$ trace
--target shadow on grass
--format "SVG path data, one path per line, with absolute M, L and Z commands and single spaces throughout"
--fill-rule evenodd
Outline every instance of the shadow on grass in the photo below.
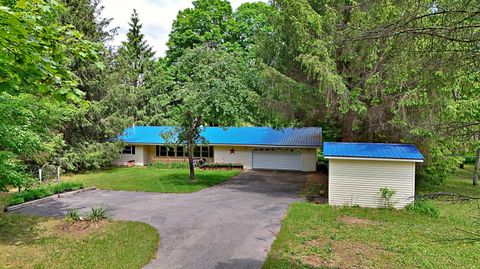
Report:
M 302 269 L 321 268 L 330 268 L 328 267 L 315 267 L 304 264 L 299 261 L 292 258 L 288 258 L 284 257 L 282 258 L 278 258 L 268 257 L 266 261 L 263 265 L 262 267 L 258 267 L 258 268 L 267 269 L 276 269 L 280 268 L 297 269 Z
M 15 213 L 0 213 L 0 243 L 6 245 L 15 245 L 23 243 L 29 243 L 35 240 L 40 235 L 39 226 L 40 223 L 46 221 L 40 217 L 26 216 Z

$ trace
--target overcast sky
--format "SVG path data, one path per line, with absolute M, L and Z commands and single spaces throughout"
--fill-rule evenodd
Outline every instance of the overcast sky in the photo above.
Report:
M 156 56 L 165 56 L 166 44 L 173 20 L 176 18 L 178 11 L 192 6 L 192 0 L 103 0 L 102 2 L 105 8 L 102 14 L 104 18 L 114 18 L 111 24 L 112 28 L 116 26 L 120 27 L 118 34 L 111 45 L 119 45 L 122 41 L 126 40 L 126 34 L 128 30 L 128 23 L 133 9 L 136 8 L 139 15 L 140 20 L 143 25 L 143 31 L 149 44 L 153 47 L 156 52 Z M 255 0 L 231 0 L 230 1 L 234 10 L 240 5 L 245 2 L 255 2 Z M 266 2 L 268 0 L 256 0 Z

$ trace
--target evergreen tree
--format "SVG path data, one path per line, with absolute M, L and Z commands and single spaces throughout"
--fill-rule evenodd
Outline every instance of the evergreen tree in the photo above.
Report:
M 116 63 L 113 67 L 114 71 L 109 79 L 112 85 L 110 94 L 106 98 L 105 103 L 109 108 L 112 113 L 125 118 L 129 118 L 130 122 L 138 124 L 167 124 L 164 120 L 167 116 L 167 109 L 170 103 L 170 99 L 168 92 L 172 84 L 168 69 L 165 65 L 155 59 L 152 47 L 148 45 L 142 32 L 142 28 L 137 11 L 133 10 L 130 23 L 130 27 L 127 36 L 127 41 L 123 42 L 116 56 Z
M 154 57 L 154 53 L 151 46 L 147 44 L 144 34 L 141 32 L 142 28 L 142 24 L 140 23 L 137 11 L 134 8 L 131 18 L 129 30 L 127 34 L 127 41 L 123 41 L 119 53 L 121 63 L 131 70 L 130 75 L 132 76 L 128 76 L 129 81 L 133 87 L 143 86 L 148 79 L 147 77 L 149 72 L 152 71 L 155 62 Z

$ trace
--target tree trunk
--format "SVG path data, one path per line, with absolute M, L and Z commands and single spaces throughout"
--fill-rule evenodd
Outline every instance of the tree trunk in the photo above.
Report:
M 480 158 L 480 148 L 478 148 L 476 154 L 476 158 L 474 167 L 473 184 L 474 186 L 478 185 L 479 168 Z
M 189 176 L 189 180 L 192 182 L 196 182 L 196 178 L 195 173 L 193 161 L 193 143 L 190 141 L 188 141 L 188 151 L 189 167 L 190 171 Z

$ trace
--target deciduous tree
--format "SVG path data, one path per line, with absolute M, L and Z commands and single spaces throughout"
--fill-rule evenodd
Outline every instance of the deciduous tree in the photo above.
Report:
M 179 79 L 176 86 L 175 94 L 177 105 L 174 110 L 174 114 L 178 116 L 177 120 L 179 124 L 174 133 L 169 135 L 178 144 L 183 144 L 187 145 L 190 168 L 190 180 L 194 182 L 195 178 L 193 163 L 193 148 L 198 143 L 209 143 L 200 135 L 204 127 L 210 125 L 227 127 L 251 121 L 254 116 L 257 99 L 256 93 L 248 87 L 245 81 L 250 71 L 243 58 L 222 50 L 206 46 L 202 46 L 194 49 L 188 49 L 184 55 L 179 58 L 176 70 Z
M 96 52 L 98 47 L 93 43 L 82 39 L 82 35 L 71 26 L 59 23 L 59 17 L 64 11 L 64 7 L 54 2 L 34 1 L 19 1 L 5 6 L 0 6 L 0 161 L 0 189 L 5 189 L 7 183 L 20 188 L 29 176 L 25 172 L 25 164 L 30 163 L 40 163 L 54 154 L 63 146 L 64 142 L 58 128 L 62 121 L 69 117 L 74 109 L 85 105 L 83 100 L 84 94 L 77 87 L 76 77 L 70 68 L 73 57 L 80 61 L 96 62 L 98 58 Z

